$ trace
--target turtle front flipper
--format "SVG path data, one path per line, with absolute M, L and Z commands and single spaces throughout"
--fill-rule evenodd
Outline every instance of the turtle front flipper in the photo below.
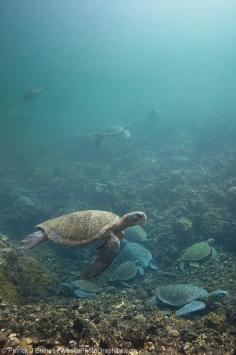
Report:
M 183 316 L 205 309 L 206 307 L 205 303 L 200 301 L 192 301 L 192 302 L 182 307 L 175 312 L 175 315 L 178 316 Z
M 120 250 L 120 241 L 118 237 L 112 232 L 111 231 L 108 237 L 107 237 L 105 242 L 100 246 L 97 248 L 98 252 L 98 254 L 96 260 L 86 272 L 83 276 L 84 279 L 89 279 L 97 276 L 103 272 L 111 263 Z
M 144 276 L 144 268 L 140 266 L 137 266 L 137 270 L 141 276 Z

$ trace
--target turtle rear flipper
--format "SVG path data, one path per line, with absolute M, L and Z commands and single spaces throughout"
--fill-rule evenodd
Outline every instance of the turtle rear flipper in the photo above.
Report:
M 154 260 L 152 259 L 149 263 L 149 265 L 148 265 L 151 269 L 156 270 L 158 270 L 158 267 Z
M 178 316 L 183 316 L 205 309 L 206 307 L 205 303 L 200 301 L 192 301 L 192 302 L 182 307 L 175 312 L 175 315 Z
M 98 252 L 98 254 L 96 260 L 86 272 L 83 277 L 85 279 L 89 279 L 97 276 L 105 270 L 111 263 L 120 250 L 120 241 L 118 237 L 113 233 L 111 232 L 104 243 L 100 246 L 97 248 Z
M 154 296 L 150 298 L 147 300 L 146 301 L 146 305 L 151 306 L 157 306 L 157 302 L 158 304 L 157 299 L 155 295 Z
M 185 272 L 185 263 L 182 261 L 179 262 L 179 267 L 182 272 Z
M 198 263 L 194 262 L 190 262 L 189 265 L 194 268 L 199 268 L 202 266 Z
M 218 255 L 218 254 L 215 248 L 213 246 L 211 249 L 211 254 L 210 258 L 208 262 L 212 262 Z
M 46 240 L 47 240 L 47 238 L 46 234 L 42 231 L 41 230 L 39 231 L 35 231 L 35 232 L 30 234 L 25 238 L 22 241 L 23 247 L 22 245 L 21 249 L 27 250 L 32 248 L 42 242 Z
M 126 129 L 124 129 L 124 134 L 125 138 L 128 138 L 129 140 L 130 136 L 130 131 Z

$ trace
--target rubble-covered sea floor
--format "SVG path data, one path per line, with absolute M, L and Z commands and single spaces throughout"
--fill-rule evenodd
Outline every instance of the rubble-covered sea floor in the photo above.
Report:
M 187 136 L 180 135 L 160 144 L 146 145 L 121 141 L 107 153 L 108 141 L 95 153 L 92 145 L 85 150 L 84 142 L 54 143 L 40 147 L 32 152 L 20 151 L 1 164 L 1 192 L 0 231 L 7 234 L 11 242 L 1 246 L 0 313 L 0 349 L 20 348 L 29 353 L 46 352 L 62 353 L 70 349 L 75 352 L 88 350 L 100 353 L 110 351 L 133 354 L 178 354 L 234 354 L 236 347 L 236 246 L 235 242 L 236 186 L 236 169 L 235 148 L 223 143 L 220 149 L 201 149 Z M 79 209 L 102 209 L 114 211 L 119 214 L 138 209 L 146 212 L 149 218 L 145 226 L 149 239 L 145 244 L 151 251 L 161 270 L 169 272 L 168 277 L 153 270 L 146 270 L 145 275 L 136 277 L 132 283 L 132 287 L 116 286 L 98 294 L 92 299 L 78 300 L 58 293 L 58 283 L 67 280 L 75 280 L 91 261 L 92 251 L 79 249 L 73 250 L 49 243 L 25 253 L 15 249 L 23 236 L 31 231 L 34 225 L 48 218 Z M 210 290 L 223 289 L 230 293 L 230 299 L 218 309 L 184 318 L 175 317 L 173 310 L 167 307 L 150 308 L 145 303 L 158 285 L 176 282 L 190 282 Z M 215 238 L 218 256 L 211 262 L 188 273 L 181 272 L 178 267 L 178 260 L 185 248 L 195 242 Z M 95 281 L 100 285 L 107 287 L 109 270 Z

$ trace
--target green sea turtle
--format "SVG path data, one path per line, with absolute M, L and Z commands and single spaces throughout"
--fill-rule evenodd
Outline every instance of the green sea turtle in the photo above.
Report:
M 191 267 L 199 267 L 201 263 L 205 262 L 217 256 L 217 253 L 215 249 L 211 246 L 214 242 L 214 239 L 209 239 L 209 240 L 196 243 L 191 246 L 191 247 L 187 248 L 182 256 L 179 261 L 179 265 L 181 270 L 184 271 L 186 266 Z
M 133 279 L 136 275 L 138 271 L 138 269 L 135 263 L 134 262 L 129 260 L 129 261 L 124 262 L 117 267 L 112 274 L 109 279 L 110 282 L 113 282 L 118 281 L 122 283 L 123 283 L 126 281 Z M 126 286 L 128 285 L 126 284 L 125 284 Z
M 29 249 L 42 242 L 49 240 L 69 246 L 78 246 L 85 245 L 97 240 L 102 240 L 103 244 L 98 247 L 98 254 L 96 259 L 84 276 L 84 277 L 89 279 L 98 275 L 106 269 L 120 250 L 120 241 L 123 237 L 123 230 L 129 227 L 145 221 L 146 217 L 145 213 L 138 211 L 128 213 L 121 217 L 111 212 L 96 210 L 87 210 L 85 211 L 79 211 L 63 215 L 59 217 L 48 220 L 36 226 L 37 230 L 23 239 L 24 249 Z
M 209 306 L 213 305 L 218 305 L 221 300 L 225 298 L 229 298 L 228 292 L 221 290 L 217 290 L 209 293 L 204 289 L 200 287 L 190 284 L 171 284 L 164 286 L 159 286 L 155 292 L 155 296 L 150 299 L 146 302 L 149 305 L 156 305 L 159 303 L 168 305 L 176 307 L 181 307 L 175 312 L 176 316 L 184 316 L 204 309 Z
M 24 102 L 32 100 L 32 99 L 40 94 L 44 91 L 45 91 L 45 88 L 41 87 L 35 87 L 33 88 L 24 94 L 22 99 L 21 102 L 21 103 L 25 103 Z
M 129 126 L 125 126 L 116 125 L 106 128 L 100 132 L 94 134 L 95 138 L 95 144 L 96 146 L 100 145 L 103 139 L 107 137 L 111 137 L 116 136 L 123 135 L 127 138 L 130 138 L 130 131 L 128 130 Z
M 125 238 L 126 240 L 138 243 L 141 243 L 147 241 L 147 234 L 146 232 L 141 226 L 137 225 L 127 229 L 125 232 Z
M 158 268 L 153 259 L 152 252 L 151 254 L 150 250 L 145 247 L 144 246 L 137 243 L 130 242 L 124 239 L 123 238 L 122 243 L 124 246 L 122 250 L 121 250 L 119 258 L 124 261 L 130 260 L 134 263 L 135 263 L 137 267 L 140 274 L 140 275 L 144 275 L 144 269 L 148 267 L 157 270 Z
M 104 289 L 100 287 L 93 282 L 86 280 L 81 279 L 71 282 L 64 282 L 59 284 L 59 290 L 60 290 L 69 295 L 71 295 L 77 298 L 91 298 L 96 296 L 96 293 L 103 291 Z

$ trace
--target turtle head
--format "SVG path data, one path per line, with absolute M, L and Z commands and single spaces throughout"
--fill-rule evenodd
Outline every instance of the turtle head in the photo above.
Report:
M 221 290 L 218 290 L 214 291 L 210 293 L 209 293 L 207 301 L 209 303 L 218 302 L 222 302 L 220 301 L 225 300 L 229 298 L 229 293 L 227 291 Z
M 208 242 L 208 244 L 212 246 L 213 245 L 215 244 L 215 239 L 213 238 L 209 238 L 211 239 L 207 239 L 206 242 Z
M 125 214 L 122 218 L 122 223 L 124 226 L 124 228 L 132 227 L 132 226 L 143 223 L 147 218 L 146 214 L 140 211 L 135 211 Z

